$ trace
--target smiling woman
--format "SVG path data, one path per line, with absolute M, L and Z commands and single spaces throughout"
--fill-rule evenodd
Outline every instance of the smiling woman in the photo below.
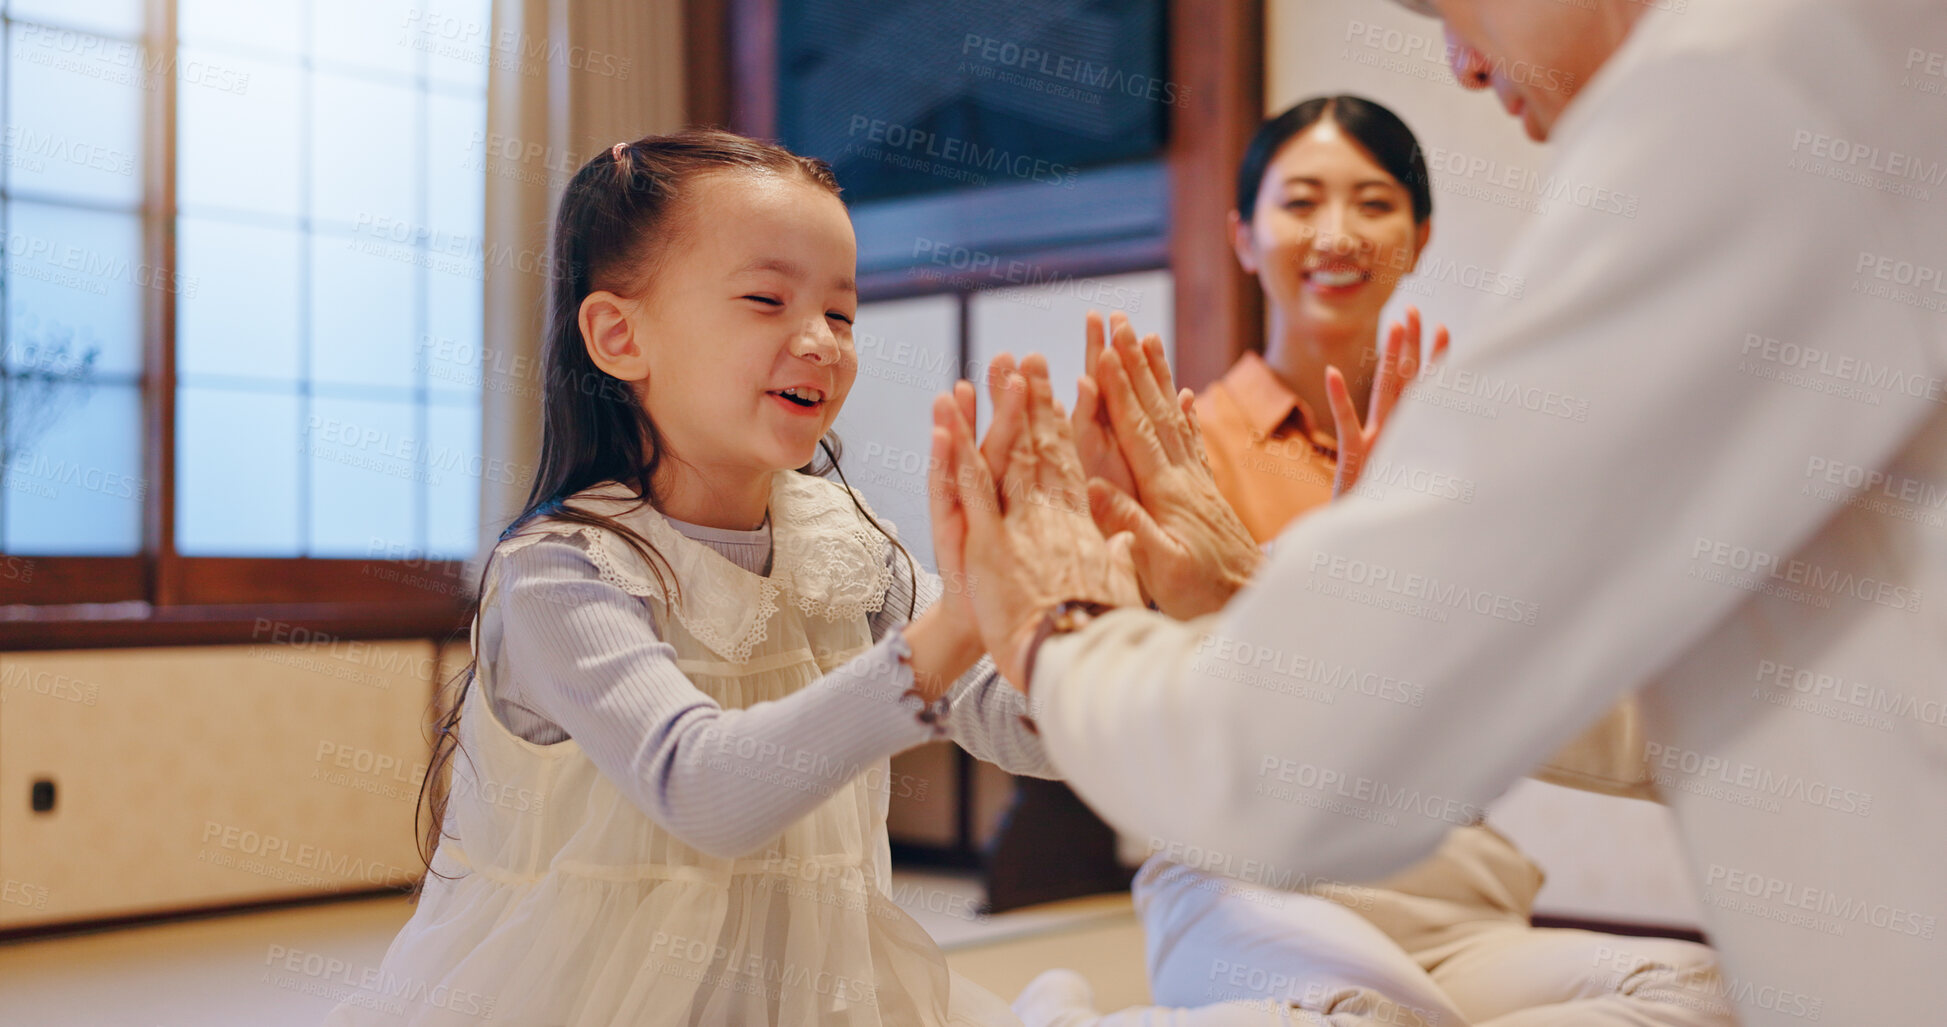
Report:
M 1254 535 L 1263 541 L 1276 535 L 1292 517 L 1331 498 L 1340 434 L 1352 427 L 1322 420 L 1335 408 L 1326 371 L 1337 368 L 1358 421 L 1371 420 L 1370 398 L 1380 364 L 1377 345 L 1382 310 L 1404 274 L 1412 271 L 1431 236 L 1432 199 L 1427 169 L 1414 134 L 1390 110 L 1358 96 L 1311 98 L 1266 121 L 1253 138 L 1236 173 L 1236 206 L 1228 217 L 1233 247 L 1241 267 L 1256 277 L 1269 307 L 1269 332 L 1262 355 L 1249 353 L 1198 399 L 1197 412 L 1206 432 L 1211 465 L 1219 486 Z

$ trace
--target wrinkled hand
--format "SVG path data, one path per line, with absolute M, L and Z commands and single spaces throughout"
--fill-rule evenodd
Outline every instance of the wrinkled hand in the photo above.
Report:
M 1045 359 L 1031 354 L 1015 372 L 1010 357 L 997 358 L 989 376 L 995 399 L 992 424 L 978 449 L 961 397 L 943 395 L 935 398 L 932 446 L 935 515 L 965 525 L 958 555 L 940 566 L 960 568 L 975 585 L 969 591 L 975 622 L 1003 677 L 1026 692 L 1026 651 L 1045 613 L 1067 599 L 1089 600 L 1119 607 L 1141 604 L 1129 555 L 1130 538 L 1105 538 L 1089 514 L 1086 483 L 1068 419 L 1054 401 Z
M 1354 488 L 1391 410 L 1407 385 L 1419 373 L 1421 352 L 1421 315 L 1416 306 L 1407 307 L 1405 324 L 1395 322 L 1391 325 L 1369 399 L 1367 420 L 1362 426 L 1343 375 L 1335 365 L 1326 367 L 1326 385 L 1338 442 L 1338 456 L 1333 485 L 1335 499 Z M 1450 343 L 1450 336 L 1446 325 L 1437 325 L 1428 364 L 1441 359 Z
M 1248 581 L 1263 558 L 1259 546 L 1218 489 L 1205 458 L 1201 432 L 1195 421 L 1189 389 L 1176 394 L 1160 341 L 1153 335 L 1139 341 L 1125 319 L 1116 321 L 1112 344 L 1101 356 L 1094 374 L 1117 444 L 1134 481 L 1134 493 L 1100 477 L 1088 483 L 1091 511 L 1103 533 L 1130 532 L 1134 538 L 1133 560 L 1144 589 L 1163 613 L 1184 620 L 1219 609 Z

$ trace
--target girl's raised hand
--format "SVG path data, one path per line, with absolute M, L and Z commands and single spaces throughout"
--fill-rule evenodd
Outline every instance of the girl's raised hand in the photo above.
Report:
M 958 380 L 950 393 L 936 402 L 933 448 L 928 467 L 929 516 L 935 556 L 944 591 L 939 603 L 952 611 L 954 621 L 972 630 L 972 612 L 968 594 L 972 584 L 965 571 L 964 558 L 967 522 L 952 478 L 953 464 L 950 447 L 945 445 L 955 427 L 963 424 L 970 434 L 976 417 L 976 390 L 969 381 Z
M 1096 374 L 1107 338 L 1101 313 L 1091 310 L 1086 317 L 1085 348 L 1085 373 L 1077 382 L 1077 404 L 1072 416 L 1072 433 L 1087 477 L 1103 479 L 1124 493 L 1134 495 L 1136 490 L 1133 477 L 1115 438 L 1107 407 L 1103 404 Z M 1126 316 L 1118 312 L 1111 317 L 1116 331 L 1131 331 Z
M 1362 425 L 1342 372 L 1335 366 L 1327 366 L 1326 382 L 1338 443 L 1338 454 L 1333 487 L 1334 499 L 1353 489 L 1360 477 L 1367 459 L 1404 387 L 1418 375 L 1421 365 L 1421 315 L 1416 306 L 1407 307 L 1405 324 L 1394 322 L 1389 329 L 1369 399 L 1367 418 Z M 1443 357 L 1451 340 L 1445 324 L 1436 325 L 1429 365 Z

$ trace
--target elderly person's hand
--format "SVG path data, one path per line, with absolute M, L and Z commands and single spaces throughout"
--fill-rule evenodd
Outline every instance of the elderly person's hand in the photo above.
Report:
M 1118 607 L 1142 603 L 1128 555 L 1129 538 L 1106 539 L 1089 514 L 1086 482 L 1067 418 L 1053 399 L 1045 358 L 1030 354 L 1015 373 L 1008 358 L 998 359 L 992 373 L 996 401 L 989 433 L 979 450 L 961 397 L 943 395 L 935 399 L 932 474 L 933 515 L 964 526 L 963 545 L 958 556 L 940 555 L 942 566 L 962 569 L 968 582 L 972 609 L 983 639 L 1001 674 L 1025 692 L 1029 684 L 1027 662 L 1031 645 L 1048 614 L 1067 601 Z M 996 476 L 984 451 L 1003 469 Z
M 1093 373 L 1119 449 L 1135 485 L 1134 495 L 1103 477 L 1089 482 L 1090 505 L 1097 523 L 1105 533 L 1131 532 L 1134 540 L 1133 559 L 1144 590 L 1164 613 L 1182 620 L 1219 610 L 1250 578 L 1262 560 L 1262 550 L 1219 491 L 1204 456 L 1201 432 L 1195 423 L 1188 389 L 1176 395 L 1159 339 L 1152 335 L 1139 341 L 1127 321 L 1118 317 L 1113 324 L 1113 344 L 1101 354 Z

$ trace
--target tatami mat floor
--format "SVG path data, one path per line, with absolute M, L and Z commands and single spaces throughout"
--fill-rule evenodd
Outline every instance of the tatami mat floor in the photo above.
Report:
M 0 943 L 0 1027 L 302 1027 L 318 1023 L 369 967 L 375 967 L 411 909 L 402 898 L 386 897 L 122 928 L 76 935 Z M 1075 968 L 1091 981 L 1104 1010 L 1146 1001 L 1141 932 L 1126 894 L 1093 897 L 987 917 L 978 916 L 979 887 L 972 880 L 943 874 L 896 873 L 893 894 L 941 944 L 954 970 L 1010 1000 L 1040 971 L 1054 965 Z

